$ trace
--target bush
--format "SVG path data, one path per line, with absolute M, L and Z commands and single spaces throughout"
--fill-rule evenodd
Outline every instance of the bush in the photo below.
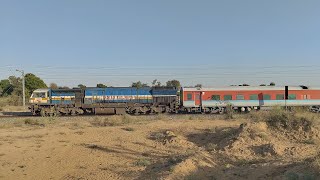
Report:
M 320 155 L 318 155 L 318 157 L 317 155 L 311 165 L 313 166 L 316 171 L 320 172 Z
M 233 117 L 234 113 L 234 111 L 231 104 L 228 104 L 226 107 L 225 118 L 226 120 L 230 119 L 234 119 L 234 115 Z
M 40 124 L 38 120 L 28 119 L 30 118 L 26 119 L 25 118 L 24 123 L 27 125 L 40 125 Z
M 142 159 L 138 159 L 135 163 L 136 166 L 147 166 L 151 165 L 151 161 L 145 158 L 140 158 Z
M 269 125 L 267 126 L 272 127 L 278 129 L 293 130 L 297 130 L 301 128 L 305 131 L 309 131 L 313 125 L 313 120 L 312 116 L 301 116 L 298 114 L 294 112 L 290 112 L 281 107 L 274 107 L 272 110 L 266 113 L 261 112 L 252 115 L 253 117 L 256 116 L 255 120 L 258 121 L 264 121 Z
M 123 130 L 128 131 L 134 131 L 134 128 L 128 127 L 124 128 L 122 128 Z
M 267 121 L 268 125 L 279 129 L 293 130 L 297 130 L 302 127 L 303 131 L 307 131 L 311 130 L 312 124 L 313 126 L 312 120 L 307 118 L 308 117 L 300 117 L 295 114 L 297 113 L 292 112 L 288 112 L 280 108 L 279 108 L 272 110 L 267 118 Z
M 22 105 L 22 98 L 16 95 L 9 95 L 11 96 L 1 97 L 0 100 L 0 107 L 9 106 L 17 106 Z
M 103 119 L 96 117 L 95 117 L 93 121 L 89 122 L 93 125 L 96 126 L 106 127 L 104 126 L 120 126 L 125 124 L 129 124 L 134 122 L 138 122 L 144 119 L 136 119 L 139 117 L 135 117 L 128 115 L 120 115 L 122 116 L 112 115 L 114 116 L 109 116 Z

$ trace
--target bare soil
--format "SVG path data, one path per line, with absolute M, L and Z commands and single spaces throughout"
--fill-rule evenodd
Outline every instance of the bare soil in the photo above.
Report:
M 173 117 L 169 116 L 135 117 L 103 116 L 105 117 L 65 117 L 45 118 L 35 117 L 23 119 L 4 118 L 0 119 L 0 179 L 316 179 L 320 179 L 319 136 L 318 126 L 308 128 L 298 125 L 296 129 L 278 129 L 270 126 L 264 122 L 252 122 L 246 119 L 224 120 L 222 116 L 216 117 L 199 118 L 186 116 Z

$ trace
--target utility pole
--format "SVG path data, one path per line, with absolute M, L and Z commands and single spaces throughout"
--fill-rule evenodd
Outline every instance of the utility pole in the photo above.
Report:
M 23 70 L 19 70 L 17 69 L 15 70 L 21 73 L 22 73 L 22 80 L 23 94 L 23 107 L 25 107 L 25 75 Z

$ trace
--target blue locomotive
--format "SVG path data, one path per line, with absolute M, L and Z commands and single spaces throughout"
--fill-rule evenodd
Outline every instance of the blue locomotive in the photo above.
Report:
M 38 89 L 33 92 L 30 98 L 31 105 L 29 108 L 34 115 L 39 115 L 46 116 L 60 114 L 66 115 L 89 114 L 146 114 L 170 112 L 175 112 L 177 109 L 177 102 L 179 102 L 177 94 L 177 89 L 173 87 L 145 87 L 141 88 L 129 87 L 108 87 L 106 88 L 64 89 Z

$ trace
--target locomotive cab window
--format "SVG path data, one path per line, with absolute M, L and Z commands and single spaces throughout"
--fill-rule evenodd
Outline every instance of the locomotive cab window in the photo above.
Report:
M 276 96 L 276 100 L 284 100 L 284 95 L 282 94 L 277 94 Z
M 224 95 L 224 100 L 232 100 L 232 95 Z
M 250 100 L 258 100 L 258 95 L 250 95 Z
M 295 100 L 296 98 L 296 94 L 289 94 L 288 99 L 291 100 Z
M 32 97 L 35 98 L 45 98 L 46 97 L 46 93 L 44 92 L 37 92 L 33 93 Z
M 264 100 L 271 100 L 271 96 L 268 94 L 264 94 L 263 97 Z
M 212 95 L 211 99 L 214 100 L 220 100 L 220 95 Z
M 237 95 L 236 98 L 236 100 L 244 100 L 244 95 Z
M 187 95 L 187 100 L 192 100 L 192 95 L 193 94 L 189 93 Z

